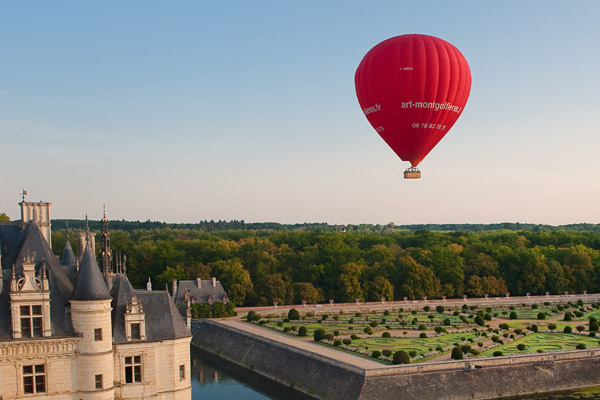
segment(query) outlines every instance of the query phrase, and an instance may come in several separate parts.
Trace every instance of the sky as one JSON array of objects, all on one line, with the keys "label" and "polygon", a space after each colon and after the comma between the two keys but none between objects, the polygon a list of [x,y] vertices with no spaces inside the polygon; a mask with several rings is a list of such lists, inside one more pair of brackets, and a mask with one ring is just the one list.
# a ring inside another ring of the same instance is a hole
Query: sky
[{"label": "sky", "polygon": [[[18,220],[20,192],[27,189],[27,201],[52,201],[52,219],[101,219],[104,203],[109,219],[189,222],[238,219],[253,222],[356,224],[482,223],[509,222],[553,224],[600,223],[600,156],[600,75],[600,1],[507,0],[503,1],[334,1],[68,1],[2,1],[0,5],[0,210]],[[440,37],[456,46],[468,60],[472,75],[471,97],[457,123],[420,165],[422,179],[404,181],[402,174],[409,163],[401,161],[371,127],[356,100],[354,72],[368,50],[389,37],[416,32]]]}]

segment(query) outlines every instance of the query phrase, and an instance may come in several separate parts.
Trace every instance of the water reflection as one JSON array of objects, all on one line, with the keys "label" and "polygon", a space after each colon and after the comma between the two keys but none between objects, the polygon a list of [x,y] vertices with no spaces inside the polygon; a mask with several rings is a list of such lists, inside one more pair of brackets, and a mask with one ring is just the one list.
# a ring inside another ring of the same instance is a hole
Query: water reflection
[{"label": "water reflection", "polygon": [[[298,392],[286,386],[265,378],[253,372],[193,347],[191,353],[192,383],[192,400],[199,400],[216,399],[223,400],[314,400],[313,398]],[[560,394],[529,396],[523,397],[519,400],[600,400],[600,387],[594,387]]]},{"label": "water reflection", "polygon": [[199,400],[216,399],[223,400],[314,400],[313,398],[298,392],[286,386],[261,376],[235,364],[193,347],[191,352],[192,386],[192,400]]}]

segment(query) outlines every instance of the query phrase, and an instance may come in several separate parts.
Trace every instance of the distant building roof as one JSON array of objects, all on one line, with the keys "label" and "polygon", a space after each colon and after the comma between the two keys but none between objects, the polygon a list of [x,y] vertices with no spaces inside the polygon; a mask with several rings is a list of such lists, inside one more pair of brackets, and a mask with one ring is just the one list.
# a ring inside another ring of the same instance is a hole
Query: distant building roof
[{"label": "distant building roof", "polygon": [[185,302],[184,298],[186,290],[189,290],[189,293],[192,304],[197,303],[208,303],[211,296],[212,296],[213,301],[219,302],[223,302],[223,297],[227,295],[220,281],[214,279],[208,280],[203,280],[199,279],[195,280],[185,280],[179,281],[176,293],[174,297],[174,300],[177,305]]},{"label": "distant building roof", "polygon": [[146,334],[147,341],[153,341],[186,337],[191,336],[179,312],[170,297],[168,291],[147,291],[134,289],[127,278],[125,274],[117,274],[113,276],[111,296],[113,297],[112,305],[113,335],[113,341],[116,343],[126,343],[124,316],[129,302],[130,303],[133,296],[137,297],[138,304],[141,304],[145,316]]}]

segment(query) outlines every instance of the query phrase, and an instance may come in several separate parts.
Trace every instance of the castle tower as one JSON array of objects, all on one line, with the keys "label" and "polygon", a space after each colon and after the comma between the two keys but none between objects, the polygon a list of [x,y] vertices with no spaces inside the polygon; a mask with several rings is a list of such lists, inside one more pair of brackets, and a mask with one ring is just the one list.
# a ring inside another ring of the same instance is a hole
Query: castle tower
[{"label": "castle tower", "polygon": [[68,223],[67,221],[66,236],[66,242],[63,253],[61,258],[60,263],[62,266],[71,267],[75,267],[76,265],[76,258],[71,245],[69,241],[69,232]]},{"label": "castle tower", "polygon": [[110,243],[110,234],[108,228],[108,220],[106,217],[106,211],[104,207],[104,213],[103,217],[101,221],[102,225],[100,235],[101,244],[100,259],[100,264],[103,276],[106,284],[109,290],[111,289],[112,285],[111,273],[112,271],[112,251]]},{"label": "castle tower", "polygon": [[21,208],[21,226],[24,230],[28,223],[32,221],[36,222],[49,245],[51,248],[51,232],[50,207],[53,203],[45,202],[26,202],[25,199],[27,192],[23,189],[22,198],[23,200],[19,204]]},{"label": "castle tower", "polygon": [[78,386],[79,390],[78,397],[82,400],[114,400],[114,367],[111,322],[111,296],[105,284],[93,252],[90,241],[88,241],[80,267],[76,285],[70,300],[71,306],[71,318],[74,331],[82,336],[82,340],[78,343],[77,368]]}]

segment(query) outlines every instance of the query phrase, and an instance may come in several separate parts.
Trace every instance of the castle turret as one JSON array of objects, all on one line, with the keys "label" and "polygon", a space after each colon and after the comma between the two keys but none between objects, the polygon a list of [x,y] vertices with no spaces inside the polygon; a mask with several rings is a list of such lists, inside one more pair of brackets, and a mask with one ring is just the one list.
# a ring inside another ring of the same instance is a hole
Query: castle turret
[{"label": "castle turret", "polygon": [[68,223],[67,221],[66,236],[66,242],[60,262],[61,265],[67,267],[75,267],[77,261],[73,250],[71,245],[69,241],[69,232]]},{"label": "castle turret", "polygon": [[83,256],[76,285],[70,300],[71,306],[71,317],[74,331],[83,338],[78,344],[77,371],[79,392],[78,397],[83,400],[114,400],[114,390],[113,386],[114,374],[111,322],[111,302],[112,298],[106,286],[93,252],[90,241],[88,240]]}]

